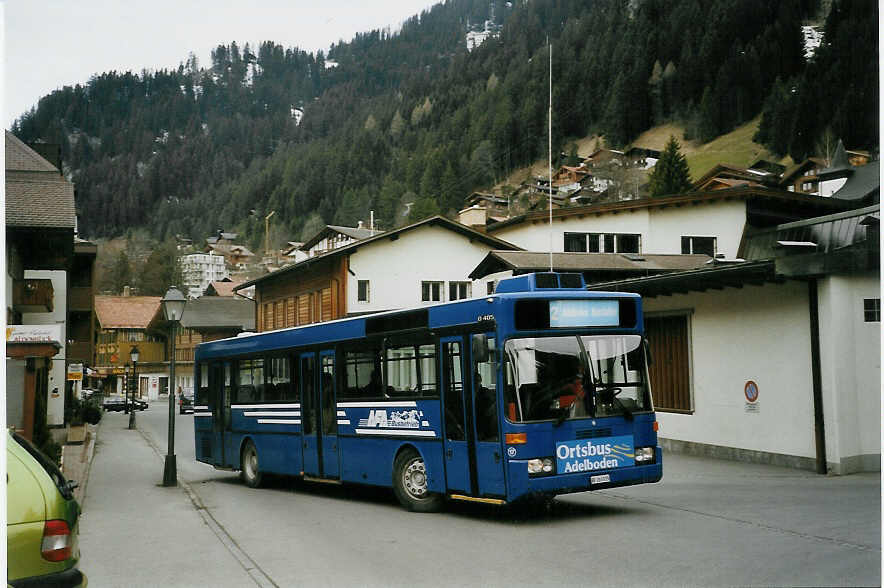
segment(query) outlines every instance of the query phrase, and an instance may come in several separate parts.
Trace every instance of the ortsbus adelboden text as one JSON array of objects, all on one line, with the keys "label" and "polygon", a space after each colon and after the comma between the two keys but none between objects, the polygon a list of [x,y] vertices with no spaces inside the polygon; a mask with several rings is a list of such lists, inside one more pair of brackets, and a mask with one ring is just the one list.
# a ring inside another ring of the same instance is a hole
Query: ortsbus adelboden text
[{"label": "ortsbus adelboden text", "polygon": [[263,473],[300,476],[308,480],[392,487],[401,504],[414,511],[438,510],[446,498],[504,504],[523,499],[660,481],[662,462],[648,376],[641,301],[638,295],[587,291],[579,274],[537,273],[502,280],[493,295],[415,309],[370,315],[220,340],[199,345],[195,358],[195,458],[218,468],[240,470],[247,485],[260,486]]}]

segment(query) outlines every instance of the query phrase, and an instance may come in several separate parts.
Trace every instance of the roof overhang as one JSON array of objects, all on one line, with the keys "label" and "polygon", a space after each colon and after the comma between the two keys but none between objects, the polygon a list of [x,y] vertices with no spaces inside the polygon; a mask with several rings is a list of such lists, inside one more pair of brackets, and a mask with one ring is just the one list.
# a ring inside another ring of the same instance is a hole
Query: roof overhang
[{"label": "roof overhang", "polygon": [[762,285],[768,283],[780,283],[786,280],[786,276],[777,273],[776,263],[773,259],[764,261],[735,263],[695,270],[691,270],[648,277],[593,284],[587,287],[588,290],[616,291],[637,293],[645,297],[666,296],[676,294],[683,294],[728,288],[741,288],[746,285]]}]

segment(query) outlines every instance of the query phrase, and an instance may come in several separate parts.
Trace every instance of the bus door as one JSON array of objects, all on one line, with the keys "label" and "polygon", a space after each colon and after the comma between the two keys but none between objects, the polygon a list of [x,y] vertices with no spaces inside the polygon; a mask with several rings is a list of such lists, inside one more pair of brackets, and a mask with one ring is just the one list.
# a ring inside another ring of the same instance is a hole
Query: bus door
[{"label": "bus door", "polygon": [[333,350],[320,351],[320,368],[319,372],[320,380],[318,387],[320,393],[321,419],[320,444],[321,449],[322,475],[327,478],[339,478],[339,454],[337,432],[337,412],[335,382],[335,354]]},{"label": "bus door", "polygon": [[308,476],[320,476],[319,457],[320,443],[318,433],[318,424],[317,397],[315,381],[317,377],[315,367],[316,359],[315,352],[300,354],[299,367],[300,365],[301,399],[302,440],[304,474]]},{"label": "bus door", "polygon": [[302,418],[304,475],[325,478],[339,478],[339,464],[337,430],[337,417],[335,393],[334,350],[319,352],[317,368],[317,355],[313,353],[302,354],[300,358],[301,380],[303,386],[301,408]]},{"label": "bus door", "polygon": [[232,423],[231,408],[232,382],[233,378],[231,361],[220,363],[212,363],[210,369],[210,397],[213,427],[212,436],[212,464],[221,467],[231,467],[231,458],[228,446],[231,440],[231,427]]},{"label": "bus door", "polygon": [[502,452],[499,436],[499,429],[496,413],[496,387],[491,376],[486,375],[487,381],[483,381],[479,371],[494,373],[493,362],[490,370],[484,369],[485,364],[473,361],[470,349],[470,339],[465,337],[448,337],[441,339],[442,381],[444,416],[444,446],[447,488],[451,492],[462,492],[472,496],[505,495]]}]

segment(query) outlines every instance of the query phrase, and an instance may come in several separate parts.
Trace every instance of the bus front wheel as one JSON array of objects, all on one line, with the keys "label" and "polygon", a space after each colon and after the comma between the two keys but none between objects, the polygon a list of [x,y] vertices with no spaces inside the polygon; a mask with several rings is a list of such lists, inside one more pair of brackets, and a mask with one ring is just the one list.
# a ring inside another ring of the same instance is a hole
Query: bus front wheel
[{"label": "bus front wheel", "polygon": [[393,486],[396,497],[405,508],[414,512],[435,512],[441,509],[443,497],[428,490],[426,467],[421,456],[414,449],[408,449],[401,452],[394,461],[393,476]]},{"label": "bus front wheel", "polygon": [[249,487],[256,488],[260,486],[262,481],[262,474],[259,468],[258,454],[253,442],[249,439],[246,443],[242,451],[241,460],[241,475],[243,480]]}]

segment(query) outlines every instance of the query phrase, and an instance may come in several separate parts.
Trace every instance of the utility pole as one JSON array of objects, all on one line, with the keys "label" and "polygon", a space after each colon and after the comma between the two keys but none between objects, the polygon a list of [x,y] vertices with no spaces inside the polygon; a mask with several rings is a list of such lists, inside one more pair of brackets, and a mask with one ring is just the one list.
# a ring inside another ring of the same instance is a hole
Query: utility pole
[{"label": "utility pole", "polygon": [[270,249],[270,239],[269,234],[270,218],[275,214],[275,210],[269,213],[265,218],[265,257],[270,257],[271,252]]}]

